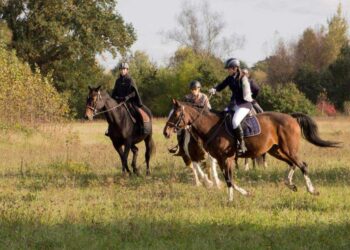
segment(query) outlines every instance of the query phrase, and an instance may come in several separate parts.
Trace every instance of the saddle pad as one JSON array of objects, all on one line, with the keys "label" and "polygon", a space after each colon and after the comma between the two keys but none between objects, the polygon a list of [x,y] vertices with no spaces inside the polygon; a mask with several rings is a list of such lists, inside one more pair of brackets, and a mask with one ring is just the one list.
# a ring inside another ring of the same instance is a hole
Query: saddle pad
[{"label": "saddle pad", "polygon": [[253,136],[258,135],[261,133],[261,128],[258,120],[256,116],[248,116],[243,120],[242,125],[243,130],[244,134],[244,137],[249,137]]},{"label": "saddle pad", "polygon": [[138,108],[138,110],[142,117],[142,119],[144,123],[149,122],[150,122],[150,118],[146,112],[141,108]]},{"label": "saddle pad", "polygon": [[[250,137],[258,135],[261,133],[261,128],[258,120],[256,116],[247,116],[241,123],[241,124],[243,131],[244,137]],[[233,137],[234,137],[234,135],[232,123],[232,114],[227,114],[225,120],[225,128],[228,133]]]}]

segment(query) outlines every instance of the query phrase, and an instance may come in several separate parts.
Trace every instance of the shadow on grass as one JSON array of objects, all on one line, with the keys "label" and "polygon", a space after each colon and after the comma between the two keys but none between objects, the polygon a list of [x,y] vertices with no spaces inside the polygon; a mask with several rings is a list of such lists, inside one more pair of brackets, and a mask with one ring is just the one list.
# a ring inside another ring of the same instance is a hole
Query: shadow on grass
[{"label": "shadow on grass", "polygon": [[268,227],[255,224],[230,222],[225,224],[209,223],[194,224],[189,222],[157,221],[141,218],[118,220],[106,225],[97,223],[87,225],[81,224],[72,224],[67,222],[50,226],[34,222],[3,222],[0,234],[0,243],[3,248],[12,249],[117,249],[350,249],[350,240],[348,233],[350,229],[350,224],[344,223],[331,225],[315,224],[306,226]]}]

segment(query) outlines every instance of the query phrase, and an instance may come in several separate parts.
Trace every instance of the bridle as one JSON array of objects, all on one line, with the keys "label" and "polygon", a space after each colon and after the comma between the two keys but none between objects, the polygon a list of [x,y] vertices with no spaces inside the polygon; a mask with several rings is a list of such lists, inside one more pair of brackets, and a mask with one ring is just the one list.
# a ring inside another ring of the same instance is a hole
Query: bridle
[{"label": "bridle", "polygon": [[[204,105],[201,109],[198,115],[197,116],[193,121],[186,125],[185,123],[184,116],[184,107],[182,106],[181,112],[178,119],[176,123],[170,122],[169,121],[165,124],[171,126],[177,130],[185,129],[189,130],[193,125],[200,117],[203,113],[206,107]],[[179,127],[179,125],[181,122],[182,120],[185,125],[185,127]],[[211,93],[208,99],[208,103],[209,102],[212,96],[212,94]]]},{"label": "bridle", "polygon": [[115,109],[125,104],[125,101],[118,104],[114,106],[113,107],[103,111],[97,112],[98,108],[97,110],[97,102],[100,100],[102,100],[102,97],[100,91],[98,91],[98,93],[96,101],[94,101],[93,106],[87,105],[86,107],[91,110],[93,111],[93,117],[94,117],[101,114],[106,113]]}]

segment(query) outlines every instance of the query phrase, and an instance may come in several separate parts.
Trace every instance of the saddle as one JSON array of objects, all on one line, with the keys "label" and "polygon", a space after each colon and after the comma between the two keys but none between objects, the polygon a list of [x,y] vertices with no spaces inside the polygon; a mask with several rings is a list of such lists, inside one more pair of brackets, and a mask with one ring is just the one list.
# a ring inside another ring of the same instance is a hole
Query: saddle
[{"label": "saddle", "polygon": [[151,120],[150,116],[141,108],[137,107],[139,113],[142,119],[143,123],[150,122]]},{"label": "saddle", "polygon": [[[241,125],[243,130],[243,134],[245,138],[255,136],[260,134],[261,132],[261,127],[259,122],[256,116],[250,114],[245,117],[241,123]],[[234,135],[232,123],[232,118],[234,114],[233,112],[227,112],[225,116],[225,129],[227,133],[233,137],[235,137]]]}]

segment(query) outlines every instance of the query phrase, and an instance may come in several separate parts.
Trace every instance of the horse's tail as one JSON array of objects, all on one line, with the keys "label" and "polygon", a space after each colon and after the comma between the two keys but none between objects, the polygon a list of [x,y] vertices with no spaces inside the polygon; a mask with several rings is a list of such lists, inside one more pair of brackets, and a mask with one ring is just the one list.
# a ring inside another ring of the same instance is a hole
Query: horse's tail
[{"label": "horse's tail", "polygon": [[309,142],[317,146],[322,147],[339,147],[340,142],[328,141],[322,140],[319,136],[318,131],[318,127],[314,120],[312,118],[305,114],[301,113],[292,113],[291,116],[296,119],[301,129],[303,137]]}]

